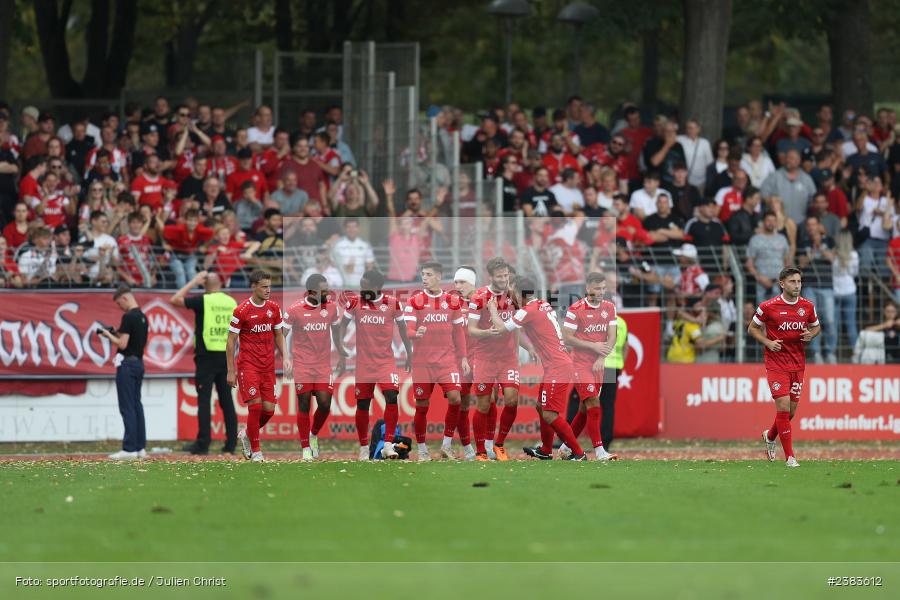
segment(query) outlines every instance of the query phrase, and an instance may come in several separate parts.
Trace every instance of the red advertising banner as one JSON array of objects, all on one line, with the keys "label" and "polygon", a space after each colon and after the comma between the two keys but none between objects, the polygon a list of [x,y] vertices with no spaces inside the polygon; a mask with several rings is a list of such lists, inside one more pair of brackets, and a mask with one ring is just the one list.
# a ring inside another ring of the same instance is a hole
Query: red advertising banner
[{"label": "red advertising banner", "polygon": [[[626,311],[621,312],[629,327],[628,352],[626,364],[618,381],[619,387],[616,408],[615,434],[622,437],[653,436],[658,433],[660,418],[659,387],[659,343],[660,319],[658,311]],[[331,415],[321,436],[347,440],[356,439],[354,377],[350,373],[336,380]],[[528,364],[521,367],[520,409],[517,420],[510,434],[513,439],[534,438],[540,434],[535,407],[542,369],[540,365]],[[264,436],[273,439],[297,439],[297,400],[293,386],[279,378],[276,387],[280,392],[276,414],[265,427]],[[178,384],[178,438],[186,440],[196,437],[196,392],[192,379],[182,378]],[[413,387],[410,375],[402,374],[400,385],[400,425],[407,433],[411,432],[414,411]],[[428,435],[433,440],[443,435],[443,422],[448,402],[437,389],[430,400]],[[212,433],[214,439],[224,439],[224,424],[214,395],[212,402]],[[383,417],[384,401],[378,391],[372,404],[370,422]],[[234,389],[236,410],[241,421],[246,415],[246,407],[236,398],[238,391]]]},{"label": "red advertising banner", "polygon": [[[774,416],[774,405],[762,365],[719,364],[715,365],[683,365],[663,364],[661,370],[664,417],[663,437],[674,439],[756,439],[764,428],[770,426]],[[809,365],[806,370],[801,399],[793,423],[793,430],[796,438],[818,440],[900,440],[900,370],[895,366],[829,365]]]}]

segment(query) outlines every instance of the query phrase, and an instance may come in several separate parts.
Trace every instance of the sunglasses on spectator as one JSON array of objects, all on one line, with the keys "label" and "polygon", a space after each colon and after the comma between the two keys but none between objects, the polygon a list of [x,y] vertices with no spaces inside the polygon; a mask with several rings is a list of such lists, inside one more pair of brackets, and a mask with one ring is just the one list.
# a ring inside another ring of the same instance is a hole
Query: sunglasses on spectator
[{"label": "sunglasses on spectator", "polygon": [[189,117],[190,115],[190,113],[186,112],[179,112],[178,115],[180,117]]},{"label": "sunglasses on spectator", "polygon": [[611,142],[611,145],[615,145],[620,146],[624,145],[624,141],[615,139],[614,138]]}]

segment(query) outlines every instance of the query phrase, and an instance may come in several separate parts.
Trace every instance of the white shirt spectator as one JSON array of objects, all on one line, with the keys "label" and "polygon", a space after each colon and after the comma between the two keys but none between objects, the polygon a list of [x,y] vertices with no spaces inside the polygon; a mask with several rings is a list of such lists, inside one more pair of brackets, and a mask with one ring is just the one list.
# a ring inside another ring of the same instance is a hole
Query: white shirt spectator
[{"label": "white shirt spectator", "polygon": [[271,126],[265,131],[255,126],[247,129],[248,141],[250,143],[257,143],[263,145],[272,145],[274,140],[275,127]]},{"label": "white shirt spectator", "polygon": [[859,272],[859,256],[855,250],[850,253],[848,264],[842,268],[840,259],[837,257],[833,263],[833,291],[836,296],[847,296],[856,294],[857,290],[855,279]]},{"label": "white shirt spectator", "polygon": [[755,162],[749,153],[744,153],[740,164],[741,168],[749,175],[750,183],[755,187],[759,188],[767,177],[776,170],[773,161],[764,150],[759,156]]},{"label": "white shirt spectator", "polygon": [[19,271],[24,278],[45,278],[50,277],[55,274],[57,258],[57,253],[50,248],[42,250],[32,246],[21,253],[17,261]]},{"label": "white shirt spectator", "polygon": [[875,239],[884,240],[890,240],[892,232],[883,228],[883,218],[874,214],[877,209],[882,213],[889,211],[889,200],[884,196],[877,199],[866,195],[863,201],[862,212],[859,219],[859,229],[869,228],[870,233],[870,237]]},{"label": "white shirt spectator", "polygon": [[558,183],[550,187],[550,191],[553,192],[559,205],[566,214],[570,214],[574,212],[575,207],[584,208],[584,200],[582,192],[576,187],[572,188],[568,188],[561,183]]},{"label": "white shirt spectator", "polygon": [[[848,158],[854,154],[858,153],[856,145],[852,140],[844,142],[841,147],[844,159]],[[867,147],[870,152],[874,153],[878,153],[879,151],[876,145],[871,142],[867,142]]]},{"label": "white shirt spectator", "polygon": [[709,165],[713,162],[714,158],[709,141],[703,137],[699,137],[693,140],[686,135],[678,135],[677,140],[681,145],[684,151],[686,163],[688,168],[688,180],[690,184],[701,188],[705,185],[706,171]]},{"label": "white shirt spectator", "polygon": [[607,195],[602,191],[598,191],[598,205],[603,208],[607,210],[611,210],[613,203],[613,197]]},{"label": "white shirt spectator", "polygon": [[[89,122],[86,126],[86,135],[92,137],[94,142],[95,147],[100,148],[102,144],[100,128]],[[56,135],[62,140],[64,144],[68,144],[73,138],[73,132],[70,124],[64,124],[57,130]]]},{"label": "white shirt spectator", "polygon": [[326,278],[330,290],[339,290],[343,289],[343,278],[339,270],[334,266],[329,266],[323,271],[314,266],[306,269],[301,276],[301,285],[305,286],[308,278],[314,274],[321,274]]},{"label": "white shirt spectator", "polygon": [[[105,233],[93,236],[93,245],[85,250],[84,259],[93,263],[89,269],[88,273],[91,278],[96,278],[99,274],[101,267],[109,264],[111,260],[119,260],[118,244],[116,239],[108,234]],[[81,238],[80,243],[91,243],[85,238]],[[108,248],[101,256],[100,248]]]},{"label": "white shirt spectator", "polygon": [[332,252],[333,263],[342,271],[344,279],[349,286],[358,286],[360,280],[368,265],[374,264],[374,255],[372,247],[369,243],[358,237],[352,240],[343,235],[334,245]]},{"label": "white shirt spectator", "polygon": [[638,210],[642,210],[645,218],[657,212],[657,200],[660,195],[664,195],[669,198],[669,203],[672,207],[671,197],[663,188],[658,188],[652,197],[643,187],[632,193],[630,198],[629,205],[632,211]]}]

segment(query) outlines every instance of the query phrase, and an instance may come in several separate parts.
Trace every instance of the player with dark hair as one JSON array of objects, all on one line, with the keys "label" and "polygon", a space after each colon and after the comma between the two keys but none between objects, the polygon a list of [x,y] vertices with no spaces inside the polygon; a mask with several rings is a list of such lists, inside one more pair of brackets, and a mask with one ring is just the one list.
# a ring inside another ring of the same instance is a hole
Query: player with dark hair
[{"label": "player with dark hair", "polygon": [[[249,406],[246,426],[238,434],[244,457],[257,462],[264,461],[260,446],[260,431],[274,414],[277,402],[275,391],[275,369],[274,356],[276,347],[282,358],[285,377],[290,378],[292,366],[289,355],[286,351],[284,337],[277,331],[283,327],[281,307],[271,299],[271,275],[261,270],[251,272],[249,279],[252,295],[236,307],[232,316],[226,345],[227,383],[232,387],[238,384],[241,398]],[[235,356],[235,340],[240,341],[237,361]]]},{"label": "player with dark hair", "polygon": [[441,387],[448,401],[448,409],[445,418],[445,428],[449,422],[453,427],[458,420],[461,397],[461,380],[470,370],[466,355],[466,335],[461,307],[462,301],[458,295],[452,295],[441,288],[443,268],[440,262],[431,261],[421,265],[420,271],[424,288],[411,296],[404,310],[408,336],[414,339],[413,381],[415,405],[414,429],[418,446],[418,460],[423,463],[431,458],[426,445],[427,415],[429,400],[436,384]]},{"label": "player with dark hair", "polygon": [[[504,447],[505,440],[517,416],[519,380],[518,332],[493,326],[487,305],[494,298],[501,320],[507,321],[513,317],[515,307],[509,295],[510,267],[502,257],[495,257],[488,261],[486,268],[491,283],[476,292],[469,303],[468,332],[474,344],[474,362],[473,381],[476,397],[476,412],[473,419],[477,455],[475,460],[488,460],[487,452],[493,447],[497,460],[505,461],[509,459]],[[488,425],[493,393],[498,384],[502,390],[504,403],[496,439],[489,444]]]},{"label": "player with dark hair", "polygon": [[584,461],[586,457],[564,416],[569,397],[575,380],[575,368],[565,345],[555,309],[547,302],[537,297],[537,286],[533,280],[525,276],[517,276],[510,289],[510,295],[518,309],[512,318],[504,320],[500,314],[497,298],[492,298],[486,303],[493,326],[499,330],[512,331],[522,329],[531,341],[544,369],[541,383],[538,409],[540,420],[542,445],[538,448],[525,448],[527,455],[543,459],[551,459],[553,437],[554,431],[572,452],[568,460]]},{"label": "player with dark hair", "polygon": [[[297,424],[304,461],[311,461],[319,456],[318,434],[330,413],[334,382],[334,375],[331,365],[331,349],[333,343],[339,355],[337,370],[343,373],[346,354],[340,334],[340,313],[337,305],[330,296],[327,279],[323,275],[315,273],[307,277],[305,297],[293,303],[284,316],[284,334],[292,333],[292,345],[293,373],[298,403]],[[310,427],[310,406],[312,395],[316,398],[317,407]],[[368,447],[364,457],[368,460]]]},{"label": "player with dark hair", "polygon": [[470,372],[462,376],[460,395],[461,398],[457,421],[452,421],[452,413],[449,405],[445,423],[445,427],[441,450],[442,456],[451,459],[455,458],[452,448],[452,440],[454,432],[458,433],[460,441],[463,447],[463,456],[465,460],[474,460],[476,455],[475,448],[471,445],[469,419],[469,408],[473,404],[471,367],[474,363],[473,348],[474,343],[468,332],[468,304],[475,291],[477,276],[475,268],[464,264],[458,268],[454,275],[454,292],[461,300],[461,310],[463,317],[466,321],[466,335],[467,361],[470,367]]},{"label": "player with dark hair", "polygon": [[805,366],[805,346],[822,331],[813,303],[800,296],[802,278],[800,269],[788,266],[779,273],[779,283],[783,290],[782,294],[760,304],[748,328],[748,334],[765,346],[764,360],[768,383],[776,406],[776,415],[774,425],[762,432],[769,462],[775,460],[775,439],[780,438],[785,455],[787,467],[799,467],[793,451],[790,421],[795,414],[802,390]]},{"label": "player with dark hair", "polygon": [[[404,325],[404,315],[402,303],[394,296],[382,293],[384,275],[375,269],[364,271],[360,281],[360,294],[347,299],[341,330],[341,340],[349,321],[355,321],[357,346],[356,363],[356,383],[355,390],[357,405],[355,420],[360,447],[360,460],[366,460],[368,456],[369,411],[376,384],[385,398],[386,405],[384,413],[385,429],[382,457],[388,459],[398,458],[393,442],[399,415],[398,399],[400,378],[392,348],[394,326],[396,325],[407,353],[406,366],[407,373],[411,370],[412,348]],[[363,447],[367,457],[363,459]]]},{"label": "player with dark hair", "polygon": [[[617,456],[605,451],[601,434],[601,411],[599,397],[603,382],[605,357],[613,350],[616,338],[616,306],[605,299],[607,286],[605,274],[591,271],[586,278],[586,296],[568,308],[562,328],[564,341],[572,350],[572,356],[576,374],[576,390],[581,401],[580,409],[570,425],[576,438],[586,426],[594,448],[597,460],[617,460]],[[560,457],[566,458],[571,452],[564,443],[559,450]]]}]

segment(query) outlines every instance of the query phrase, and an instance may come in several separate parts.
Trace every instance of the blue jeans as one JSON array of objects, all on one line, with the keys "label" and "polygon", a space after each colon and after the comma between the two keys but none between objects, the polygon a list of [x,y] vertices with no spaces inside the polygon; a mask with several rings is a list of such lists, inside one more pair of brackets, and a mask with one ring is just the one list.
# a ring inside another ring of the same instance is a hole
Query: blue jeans
[{"label": "blue jeans", "polygon": [[856,318],[857,304],[857,294],[851,294],[849,295],[835,295],[836,317],[835,329],[836,335],[840,335],[840,330],[842,323],[846,330],[850,349],[854,348],[858,335],[858,331]]},{"label": "blue jeans", "polygon": [[756,303],[758,307],[760,305],[765,301],[775,297],[781,293],[782,291],[778,282],[773,280],[773,284],[771,288],[767,288],[757,282],[755,285],[756,287]]},{"label": "blue jeans", "polygon": [[141,389],[144,372],[144,365],[140,359],[130,357],[125,359],[116,371],[116,382],[118,403],[124,426],[123,450],[130,452],[136,452],[146,448],[146,433],[143,407],[141,401]]},{"label": "blue jeans", "polygon": [[189,279],[193,279],[197,273],[197,258],[195,254],[187,254],[173,253],[170,262],[170,266],[175,278],[175,286],[178,290],[185,285]]},{"label": "blue jeans", "polygon": [[872,238],[868,238],[863,242],[859,248],[860,264],[859,270],[861,275],[868,274],[873,274],[879,277],[889,277],[890,273],[887,263],[887,254],[888,242],[884,240]]},{"label": "blue jeans", "polygon": [[837,336],[837,331],[835,315],[835,298],[833,289],[817,288],[805,288],[804,294],[815,306],[822,330],[821,334],[812,340],[811,344],[813,351],[817,354],[821,353],[822,338],[824,338],[825,354],[832,354],[836,352]]}]

